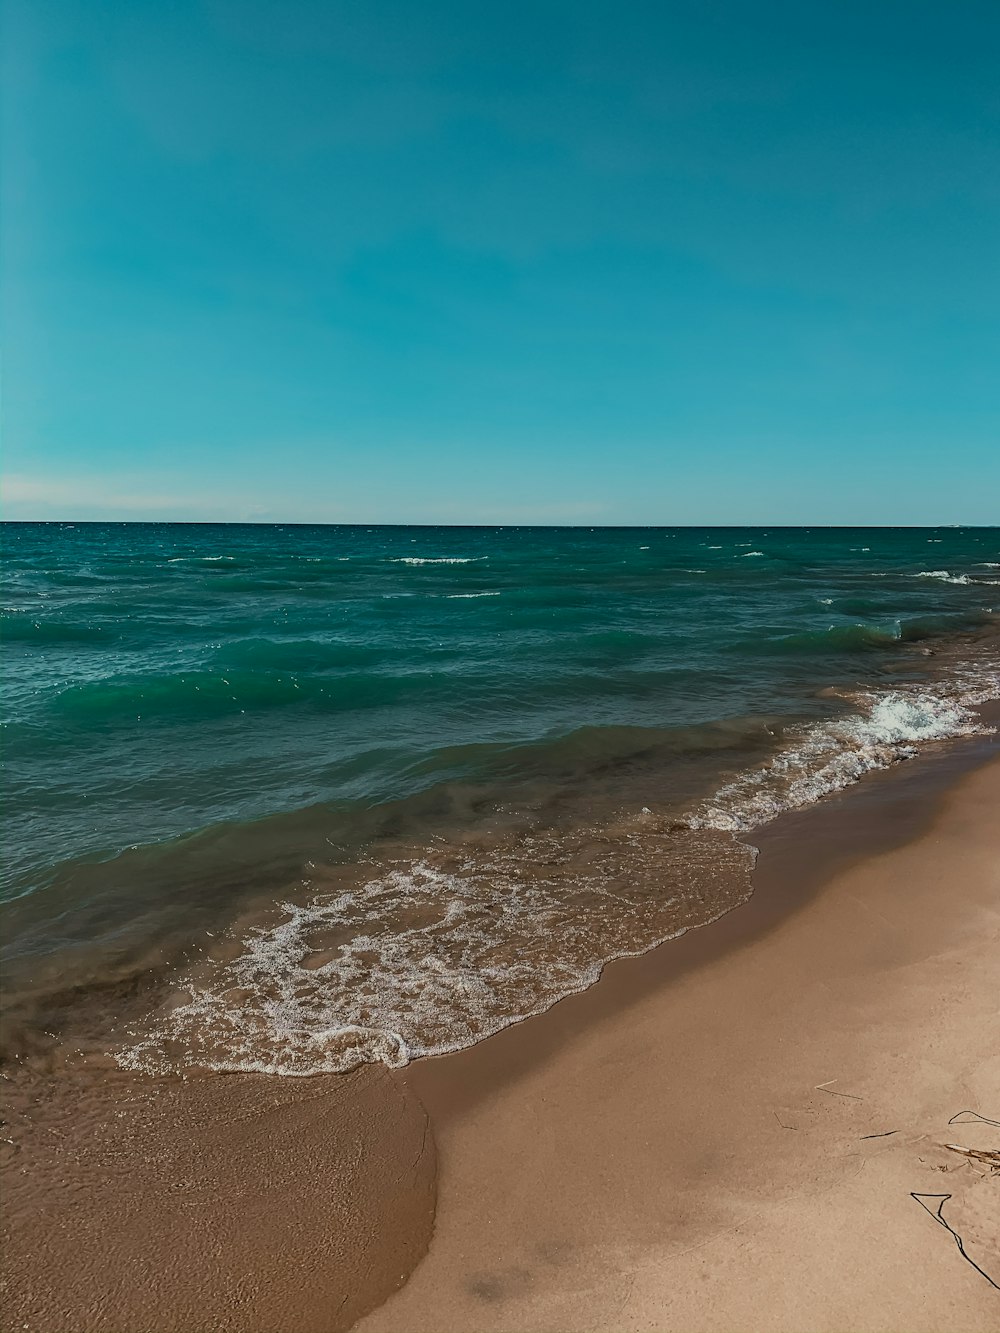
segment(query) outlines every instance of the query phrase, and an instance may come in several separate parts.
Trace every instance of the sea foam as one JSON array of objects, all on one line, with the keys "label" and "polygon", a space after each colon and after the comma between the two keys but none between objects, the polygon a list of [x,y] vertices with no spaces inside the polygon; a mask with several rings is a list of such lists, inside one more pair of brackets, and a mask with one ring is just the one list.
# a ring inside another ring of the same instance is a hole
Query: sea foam
[{"label": "sea foam", "polygon": [[740,774],[687,817],[691,828],[712,828],[747,833],[786,812],[813,804],[824,796],[854,784],[866,774],[915,756],[928,742],[993,732],[977,718],[975,705],[1000,697],[1000,674],[958,669],[950,686],[941,685],[940,692],[923,689],[909,691],[859,692],[850,697],[859,710],[858,714],[789,729],[785,746],[765,765]]},{"label": "sea foam", "polygon": [[117,1054],[122,1067],[155,1074],[194,1068],[300,1076],[343,1071],[373,1060],[398,1068],[413,1058],[465,1048],[594,984],[608,960],[639,954],[693,927],[707,924],[749,897],[754,850],[729,834],[667,830],[646,812],[618,827],[582,829],[569,844],[564,835],[540,835],[467,851],[425,849],[425,855],[374,871],[339,891],[313,881],[306,901],[284,901],[265,922],[234,928],[219,955],[207,958],[178,979],[173,1000]]}]

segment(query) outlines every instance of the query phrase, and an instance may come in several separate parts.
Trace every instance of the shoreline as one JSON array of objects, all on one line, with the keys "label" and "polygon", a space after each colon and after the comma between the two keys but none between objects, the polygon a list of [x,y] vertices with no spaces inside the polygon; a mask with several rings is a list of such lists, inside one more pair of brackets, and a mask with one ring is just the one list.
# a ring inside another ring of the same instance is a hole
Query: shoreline
[{"label": "shoreline", "polygon": [[[997,737],[976,737],[877,773],[805,810],[788,813],[751,835],[760,850],[751,898],[705,928],[696,928],[638,957],[611,961],[596,984],[466,1050],[417,1061],[400,1071],[370,1065],[352,1074],[280,1079],[249,1075],[157,1080],[108,1071],[53,1088],[60,1139],[52,1140],[52,1119],[24,1115],[8,1170],[35,1182],[6,1220],[18,1243],[4,1248],[6,1303],[14,1327],[45,1333],[130,1333],[167,1318],[179,1333],[216,1329],[252,1333],[328,1333],[354,1326],[369,1333],[608,1328],[746,1329],[735,1307],[711,1306],[721,1323],[699,1318],[700,1305],[668,1318],[634,1294],[626,1315],[621,1282],[640,1292],[648,1264],[713,1245],[712,1226],[731,1221],[727,1234],[746,1234],[739,1189],[761,1179],[760,1161],[734,1160],[725,1144],[743,1141],[746,1124],[726,1111],[724,1142],[703,1133],[739,1096],[709,1063],[679,1059],[667,1085],[635,1046],[637,1030],[688,1034],[679,1056],[695,1056],[707,1001],[732,993],[737,973],[758,968],[776,939],[817,917],[838,884],[889,857],[907,855],[964,804],[967,784],[998,778]],[[769,1167],[800,1136],[771,1119],[758,1146]],[[710,1218],[700,1213],[696,1190],[724,1169],[735,1174]],[[656,1101],[655,1134],[638,1143],[629,1126],[650,1099]],[[554,1207],[565,1213],[525,1255],[524,1232]],[[685,1165],[663,1167],[663,1142],[683,1142]],[[946,1232],[926,1217],[930,1249],[954,1247]],[[827,1327],[797,1310],[797,1323],[767,1318],[768,1328]],[[827,1111],[855,1107],[851,1099],[812,1091]],[[653,1219],[644,1215],[650,1189],[671,1192]],[[733,1040],[717,1015],[701,1038]],[[993,1327],[963,1316],[965,1322],[926,1324],[927,1329]],[[849,1326],[889,1330],[893,1323],[866,1322],[854,1310]],[[566,1305],[566,1284],[584,1293],[582,1308]],[[824,1166],[822,1188],[837,1189],[839,1171]],[[825,1143],[814,1125],[805,1138],[821,1157]],[[740,1039],[760,1041],[772,1030],[767,1024]],[[778,960],[775,984],[795,974]],[[995,723],[1000,705],[987,705],[984,720]],[[46,1260],[55,1247],[61,1268]]]},{"label": "shoreline", "polygon": [[937,748],[887,768],[873,770],[849,786],[830,793],[806,808],[786,810],[772,821],[736,836],[756,853],[750,897],[706,925],[693,927],[639,954],[611,958],[595,983],[581,991],[567,994],[549,1008],[501,1030],[470,1047],[416,1060],[393,1074],[422,1097],[434,1101],[436,1116],[447,1119],[552,1054],[586,1027],[602,1021],[699,968],[718,962],[759,940],[794,914],[806,909],[833,879],[866,861],[904,847],[930,831],[954,791],[971,774],[1000,759],[1000,699],[976,707],[983,724],[998,728],[997,733],[942,741]]},{"label": "shoreline", "polygon": [[357,1325],[360,1333],[607,1329],[719,1330],[752,1329],[990,1330],[996,1326],[999,1294],[961,1258],[950,1236],[910,1198],[910,1191],[953,1192],[947,1215],[985,1269],[1000,1237],[1000,1186],[940,1144],[995,1148],[996,1131],[980,1123],[946,1126],[951,1115],[969,1109],[1000,1119],[1000,1033],[992,984],[998,938],[1000,835],[990,817],[1000,793],[996,739],[986,739],[883,773],[758,832],[759,857],[751,900],[718,921],[637,958],[610,963],[595,987],[469,1050],[415,1064],[397,1075],[427,1108],[440,1153],[438,1209],[431,1249],[404,1289]]}]

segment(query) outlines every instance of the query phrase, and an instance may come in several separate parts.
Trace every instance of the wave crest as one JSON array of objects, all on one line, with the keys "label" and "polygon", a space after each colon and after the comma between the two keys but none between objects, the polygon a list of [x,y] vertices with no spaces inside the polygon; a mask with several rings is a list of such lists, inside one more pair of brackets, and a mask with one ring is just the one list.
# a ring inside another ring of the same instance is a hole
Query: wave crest
[{"label": "wave crest", "polygon": [[764,766],[738,775],[687,817],[691,828],[748,832],[787,811],[811,805],[824,796],[854,784],[868,772],[889,767],[918,753],[920,747],[934,741],[993,732],[974,714],[975,705],[1000,697],[1000,673],[992,673],[975,684],[957,682],[954,690],[898,690],[854,695],[853,699],[861,713],[789,730],[784,748]]}]

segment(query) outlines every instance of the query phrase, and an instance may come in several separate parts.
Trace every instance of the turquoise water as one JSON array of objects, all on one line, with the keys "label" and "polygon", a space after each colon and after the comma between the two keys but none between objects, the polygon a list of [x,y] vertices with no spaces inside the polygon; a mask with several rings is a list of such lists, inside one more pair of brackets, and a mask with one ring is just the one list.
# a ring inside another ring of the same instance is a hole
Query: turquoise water
[{"label": "turquoise water", "polygon": [[[136,1003],[110,1044],[168,1062],[299,1072],[458,1046],[591,980],[601,963],[711,916],[745,891],[746,849],[733,835],[976,723],[968,708],[996,686],[995,608],[1000,608],[1000,535],[996,529],[470,529],[128,524],[6,524],[3,598],[5,838],[2,920],[10,985],[32,1005],[20,1028],[65,1023],[68,998],[125,987]],[[642,900],[594,898],[595,841],[614,862],[603,878],[642,886]],[[163,992],[200,1030],[141,1017],[159,1012]],[[661,893],[668,835],[673,889]]]}]

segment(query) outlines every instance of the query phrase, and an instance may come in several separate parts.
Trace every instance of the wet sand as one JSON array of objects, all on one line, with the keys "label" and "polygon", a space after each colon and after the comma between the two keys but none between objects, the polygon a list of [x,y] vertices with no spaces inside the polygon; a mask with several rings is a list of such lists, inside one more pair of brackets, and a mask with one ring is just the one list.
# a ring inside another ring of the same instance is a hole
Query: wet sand
[{"label": "wet sand", "polygon": [[612,965],[597,987],[456,1057],[417,1063],[402,1077],[429,1111],[439,1150],[438,1210],[431,1249],[404,1289],[358,1326],[365,1333],[610,1330],[954,1330],[969,1333],[1000,1328],[1000,1292],[962,1258],[952,1237],[910,1194],[951,1194],[942,1209],[973,1259],[1000,1283],[1000,1177],[941,1145],[996,1148],[1000,1130],[957,1113],[971,1110],[1000,1121],[1000,1029],[997,994],[1000,894],[1000,764],[995,761],[962,778],[942,799],[940,786],[971,760],[969,749],[889,773],[762,832],[754,898],[722,921],[636,960]]},{"label": "wet sand", "polygon": [[6,1089],[0,1329],[49,1333],[319,1333],[344,1329],[403,1282],[426,1248],[433,1221],[434,1149],[423,1107],[382,1066],[369,1066],[350,1075],[297,1079],[240,1075],[170,1080],[65,1071],[57,1080],[37,1078]]}]

